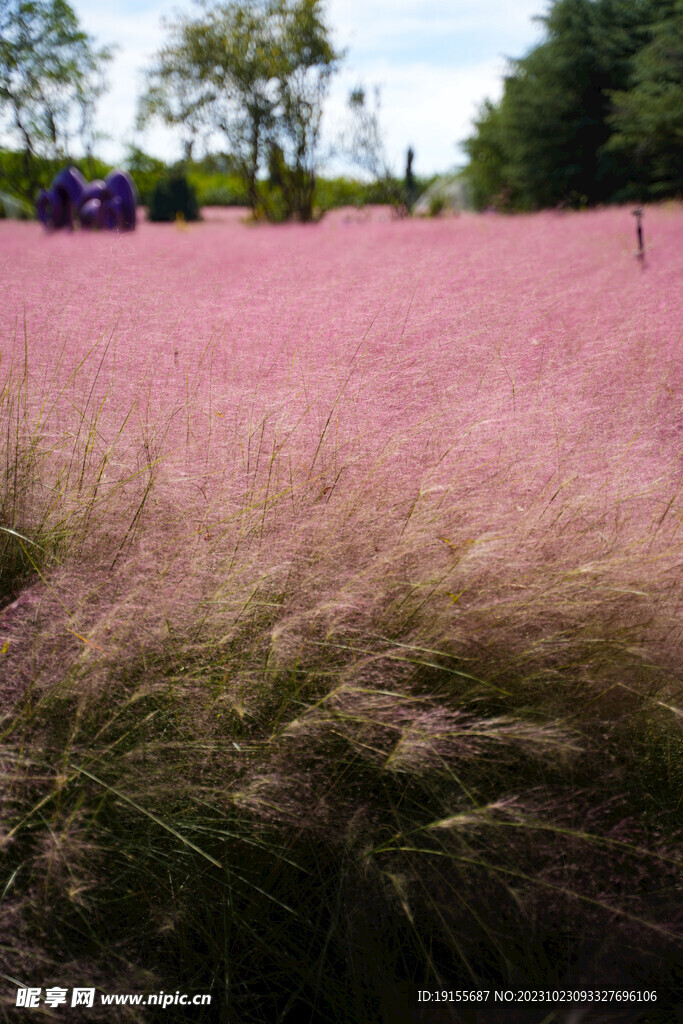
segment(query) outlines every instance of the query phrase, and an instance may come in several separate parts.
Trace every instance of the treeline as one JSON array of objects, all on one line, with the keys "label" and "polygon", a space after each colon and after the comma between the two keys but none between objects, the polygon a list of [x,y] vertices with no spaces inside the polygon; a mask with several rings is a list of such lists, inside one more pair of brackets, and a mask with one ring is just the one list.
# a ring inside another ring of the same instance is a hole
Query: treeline
[{"label": "treeline", "polygon": [[485,102],[475,123],[475,132],[464,144],[470,160],[465,172],[475,207],[525,210],[559,205],[580,206],[609,202],[653,200],[683,194],[683,0],[554,0],[543,18],[546,38],[523,58],[511,62],[500,103]]},{"label": "treeline", "polygon": [[[314,219],[319,211],[342,203],[405,199],[403,188],[389,175],[369,186],[345,179],[320,179],[322,114],[331,76],[336,72],[344,55],[332,46],[324,0],[210,0],[166,24],[167,39],[147,71],[145,88],[138,101],[138,127],[154,119],[176,129],[182,142],[185,159],[173,167],[133,149],[126,164],[153,219],[172,219],[173,210],[196,217],[198,204],[249,205],[255,218],[273,221]],[[49,185],[58,167],[68,162],[79,167],[89,180],[107,172],[94,155],[100,135],[96,129],[95,106],[105,87],[105,70],[113,51],[96,47],[93,39],[80,29],[76,14],[65,0],[4,0],[0,5],[0,132],[8,138],[7,149],[0,154],[0,211],[28,211],[37,191]],[[196,149],[218,139],[230,156],[193,160]],[[73,159],[73,145],[87,154],[85,160]]]},{"label": "treeline", "polygon": [[[182,178],[188,183],[198,206],[249,206],[249,195],[243,179],[229,154],[210,154],[200,159],[170,164],[131,146],[122,165],[131,175],[137,188],[140,203],[149,208],[155,196],[165,184]],[[40,188],[48,188],[57,172],[64,166],[64,157],[49,158],[20,151],[0,149],[0,217],[3,217],[3,199],[10,205],[12,215],[33,215],[35,195]],[[402,179],[362,181],[347,177],[328,177],[316,176],[314,190],[314,210],[320,214],[337,207],[351,205],[360,207],[368,204],[392,202],[406,188]],[[105,177],[112,167],[93,156],[68,161],[79,168],[88,180]],[[267,177],[259,182],[260,196],[272,196],[270,209],[275,208],[277,185]],[[414,178],[413,185],[415,191],[424,190],[432,179]]]},{"label": "treeline", "polygon": [[[174,211],[190,219],[201,205],[248,205],[255,219],[309,221],[329,207],[350,203],[388,202],[401,212],[408,211],[421,185],[412,174],[412,149],[405,180],[396,178],[384,159],[376,109],[365,104],[363,88],[354,90],[349,101],[351,163],[367,170],[371,164],[374,181],[368,185],[347,178],[321,179],[317,171],[322,160],[321,123],[331,77],[337,72],[344,55],[332,45],[324,0],[209,0],[165,23],[167,39],[146,71],[145,89],[138,99],[137,127],[156,119],[178,131],[185,158],[172,168],[134,148],[126,164],[153,219],[173,219]],[[0,152],[0,215],[16,209],[27,213],[38,189],[48,187],[58,167],[67,162],[78,166],[88,178],[103,177],[106,171],[94,155],[102,134],[96,129],[96,103],[106,87],[105,71],[113,50],[99,47],[81,28],[68,0],[1,0],[0,5],[0,133],[8,138],[7,150]],[[196,152],[216,142],[231,155],[196,161]],[[73,160],[73,145],[87,154],[85,160]]]},{"label": "treeline", "polygon": [[[242,206],[251,208],[252,195],[237,163],[230,153],[210,153],[200,159],[184,161],[171,166],[136,149],[130,149],[126,166],[135,181],[143,204],[149,206],[158,183],[178,174],[183,174],[194,191],[199,206]],[[399,178],[391,175],[375,176],[370,180],[360,180],[346,176],[330,177],[316,174],[312,185],[311,216],[316,217],[329,210],[344,206],[360,207],[372,204],[384,204],[408,207],[412,199],[427,188],[435,178],[418,176]],[[274,164],[257,182],[257,200],[262,209],[267,209],[270,221],[279,222],[291,219],[292,212],[282,198],[282,183],[278,165]]]}]

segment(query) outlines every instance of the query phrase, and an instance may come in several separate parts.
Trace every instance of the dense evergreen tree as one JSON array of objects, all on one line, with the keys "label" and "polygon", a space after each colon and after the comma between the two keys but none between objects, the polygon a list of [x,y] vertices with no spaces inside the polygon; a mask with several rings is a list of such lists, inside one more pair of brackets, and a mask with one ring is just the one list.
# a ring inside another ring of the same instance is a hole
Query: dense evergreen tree
[{"label": "dense evergreen tree", "polygon": [[470,158],[470,162],[467,171],[472,199],[475,208],[482,209],[489,205],[507,205],[511,199],[509,187],[505,171],[506,159],[506,149],[503,136],[501,106],[486,100],[481,107],[478,118],[474,122],[475,134],[464,143],[464,147]]},{"label": "dense evergreen tree", "polygon": [[633,61],[633,70],[630,90],[611,93],[613,112],[608,120],[615,133],[610,140],[610,149],[628,162],[632,180],[639,185],[641,194],[656,196],[683,192],[683,0],[677,0],[669,14],[655,25],[650,42],[637,53]]},{"label": "dense evergreen tree", "polygon": [[475,124],[475,134],[464,144],[471,161],[467,171],[475,201],[480,206],[496,203],[519,208],[603,202],[632,195],[638,182],[650,182],[666,195],[680,187],[681,91],[682,87],[681,32],[672,32],[672,24],[680,22],[682,0],[555,0],[542,20],[546,30],[545,39],[524,58],[511,62],[500,104],[485,103]]}]

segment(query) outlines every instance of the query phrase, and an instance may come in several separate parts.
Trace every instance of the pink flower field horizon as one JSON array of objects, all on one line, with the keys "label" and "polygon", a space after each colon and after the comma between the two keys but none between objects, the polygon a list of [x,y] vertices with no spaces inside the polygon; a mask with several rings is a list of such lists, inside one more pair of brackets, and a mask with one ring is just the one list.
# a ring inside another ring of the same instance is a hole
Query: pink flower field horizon
[{"label": "pink flower field horizon", "polygon": [[[680,770],[681,533],[683,461],[683,205],[672,203],[644,210],[645,260],[638,259],[631,208],[394,220],[382,212],[337,211],[315,225],[253,226],[237,211],[205,210],[203,222],[185,226],[142,223],[134,234],[45,233],[39,225],[0,221],[0,430],[4,484],[0,502],[0,765],[12,784],[0,800],[12,890],[0,909],[0,948],[12,949],[11,976],[118,990],[224,984],[238,1021],[462,1023],[458,1007],[415,1009],[417,988],[617,986],[658,988],[664,1005],[676,931],[673,835]],[[476,1024],[539,1024],[549,1008],[502,1007]],[[605,1008],[603,1024],[643,1024],[645,1007]],[[201,1023],[226,1020],[228,1002]]]}]

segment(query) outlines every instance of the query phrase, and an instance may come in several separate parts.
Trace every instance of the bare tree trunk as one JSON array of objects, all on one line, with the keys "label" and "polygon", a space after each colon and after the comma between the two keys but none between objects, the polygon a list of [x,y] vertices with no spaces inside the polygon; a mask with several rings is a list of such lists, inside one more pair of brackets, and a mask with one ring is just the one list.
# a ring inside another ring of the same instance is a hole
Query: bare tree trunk
[{"label": "bare tree trunk", "polygon": [[252,130],[251,149],[251,157],[248,175],[248,193],[251,210],[254,217],[257,217],[260,203],[259,200],[258,179],[257,181],[259,158],[259,135],[260,125],[258,119],[254,119]]}]

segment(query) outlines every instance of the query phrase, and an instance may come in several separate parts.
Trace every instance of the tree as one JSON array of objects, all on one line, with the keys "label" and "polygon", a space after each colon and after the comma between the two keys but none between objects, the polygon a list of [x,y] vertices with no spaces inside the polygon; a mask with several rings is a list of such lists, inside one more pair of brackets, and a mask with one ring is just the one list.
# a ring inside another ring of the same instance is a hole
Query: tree
[{"label": "tree", "polygon": [[477,118],[474,123],[475,134],[464,142],[463,146],[470,159],[465,175],[471,191],[472,201],[475,209],[481,210],[491,205],[504,208],[511,203],[513,198],[511,194],[505,168],[506,152],[501,123],[502,119],[500,106],[487,100],[482,104]]},{"label": "tree", "polygon": [[604,147],[611,133],[607,120],[611,107],[608,90],[623,87],[628,81],[630,61],[643,41],[643,19],[649,16],[650,3],[627,0],[557,0],[543,19],[548,37],[526,57],[515,63],[507,80],[501,109],[511,189],[527,197],[533,205],[551,205],[564,202],[596,202],[606,200],[623,182],[623,168]]},{"label": "tree", "polygon": [[560,0],[544,19],[548,36],[547,41],[533,50],[526,58],[512,63],[512,73],[506,78],[501,113],[509,189],[534,205],[544,206],[588,195],[595,176],[594,158],[599,139],[598,95],[592,84],[592,70],[595,64],[590,31],[591,0]]},{"label": "tree", "polygon": [[[330,43],[321,0],[231,0],[213,5],[201,3],[199,17],[182,17],[169,24],[170,38],[148,73],[148,85],[139,107],[139,124],[144,125],[152,116],[181,127],[188,139],[218,131],[226,136],[230,152],[245,183],[252,212],[276,220],[278,215],[306,220],[312,217],[315,171],[323,105],[330,78],[341,59]],[[270,200],[258,178],[268,164],[276,170],[278,204]]]},{"label": "tree", "polygon": [[341,140],[341,149],[344,155],[373,179],[375,193],[379,202],[390,203],[400,217],[410,211],[404,183],[396,178],[388,162],[380,120],[380,89],[375,87],[373,103],[369,102],[365,88],[359,84],[348,96],[349,124]]},{"label": "tree", "polygon": [[318,2],[301,2],[288,4],[285,0],[281,0],[276,6],[276,17],[279,21],[284,62],[284,72],[279,82],[280,126],[279,141],[284,159],[281,168],[281,188],[287,216],[299,216],[304,220],[310,219],[313,206],[316,165],[318,156],[323,108],[330,78],[342,57],[332,49],[322,15],[322,5]]},{"label": "tree", "polygon": [[651,39],[634,58],[630,89],[611,93],[613,112],[608,121],[615,132],[610,142],[610,150],[630,161],[635,181],[640,187],[640,198],[649,195],[681,194],[683,190],[683,0],[676,0],[669,14],[653,27]]},{"label": "tree", "polygon": [[604,202],[622,195],[633,175],[633,167],[611,144],[615,98],[628,92],[641,53],[652,38],[652,28],[672,6],[676,0],[555,0],[541,20],[547,30],[543,41],[522,59],[511,61],[500,104],[485,107],[475,125],[475,134],[464,144],[471,158],[467,174],[480,206],[503,194],[513,206],[524,208],[555,205]]},{"label": "tree", "polygon": [[418,187],[413,170],[413,164],[415,157],[415,152],[410,145],[406,154],[406,167],[404,179],[404,185],[407,205],[411,210],[415,201]]},{"label": "tree", "polygon": [[86,151],[90,153],[94,136],[93,107],[104,88],[103,67],[112,55],[107,48],[96,50],[90,37],[80,29],[75,13],[65,0],[0,0],[0,114],[10,134],[18,136],[24,149],[27,172],[35,156],[58,157],[68,155],[72,136],[79,135]]}]

